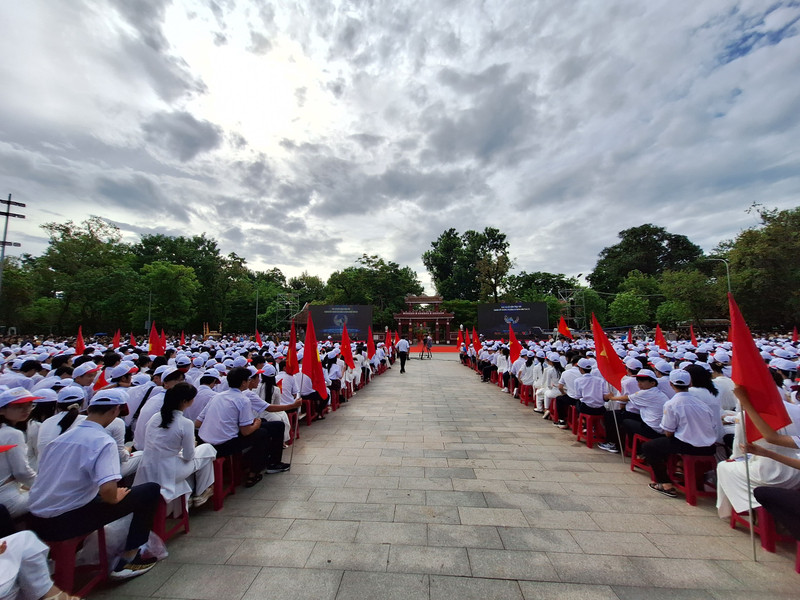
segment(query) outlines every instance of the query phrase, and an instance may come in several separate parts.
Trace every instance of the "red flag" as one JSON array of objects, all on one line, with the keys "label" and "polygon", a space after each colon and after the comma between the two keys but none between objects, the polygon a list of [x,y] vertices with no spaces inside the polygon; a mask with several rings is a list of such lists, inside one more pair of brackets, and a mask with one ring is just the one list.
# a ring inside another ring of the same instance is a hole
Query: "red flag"
[{"label": "red flag", "polygon": [[185,345],[185,335],[183,329],[181,332],[180,340],[180,344],[181,346]]},{"label": "red flag", "polygon": [[368,327],[367,351],[368,359],[371,360],[375,354],[376,351],[371,326]]},{"label": "red flag", "polygon": [[97,380],[93,385],[93,390],[98,391],[103,388],[110,384],[106,379],[105,374],[105,369],[100,371],[100,375]]},{"label": "red flag", "polygon": [[134,337],[132,333],[131,332],[130,338],[129,345],[133,347],[136,347],[136,342]]},{"label": "red flag", "polygon": [[387,329],[385,339],[385,344],[387,347],[391,346],[392,342],[391,340],[392,340],[391,334]]},{"label": "red flag", "polygon": [[[732,294],[728,293],[733,351],[731,359],[732,367],[731,379],[738,385],[745,389],[754,408],[770,427],[777,430],[790,424],[791,422],[778,389],[756,346],[749,329],[740,312]],[[753,442],[763,437],[748,417],[746,417],[746,426],[747,442]]]},{"label": "red flag", "polygon": [[798,341],[798,331],[797,326],[794,326],[793,331],[792,337],[792,341],[793,343],[797,343]]},{"label": "red flag", "polygon": [[117,329],[117,330],[112,339],[112,348],[116,349],[117,348],[121,345],[120,340],[121,334],[120,329]]},{"label": "red flag", "polygon": [[149,336],[148,345],[148,353],[151,354],[157,355],[160,347],[160,340],[156,331],[154,322],[152,322]]},{"label": "red flag", "polygon": [[75,344],[75,348],[76,356],[82,355],[86,347],[85,346],[84,339],[82,333],[82,326],[79,326],[79,330]]},{"label": "red flag", "polygon": [[343,327],[342,337],[340,347],[343,360],[350,369],[355,369],[354,361],[352,353],[351,343],[345,323]]},{"label": "red flag", "polygon": [[563,316],[561,316],[559,321],[558,328],[558,333],[569,339],[574,341],[574,338],[569,329]]},{"label": "red flag", "polygon": [[285,362],[284,371],[289,375],[293,375],[299,372],[297,353],[297,340],[294,319],[291,324],[290,338],[288,355]]},{"label": "red flag", "polygon": [[474,326],[473,325],[472,334],[472,344],[475,351],[476,355],[480,354],[481,348],[480,340],[477,334]]},{"label": "red flag", "polygon": [[258,330],[256,330],[255,339],[256,343],[259,347],[263,346],[262,339]]},{"label": "red flag", "polygon": [[302,373],[311,379],[313,388],[325,400],[328,396],[328,392],[325,383],[325,379],[318,351],[317,342],[311,315],[309,313],[307,323],[305,344],[304,345],[304,359],[302,365]]},{"label": "red flag", "polygon": [[693,325],[691,323],[690,326],[690,332],[691,344],[696,347],[698,346],[698,343],[693,329]]},{"label": "red flag", "polygon": [[663,350],[668,350],[668,345],[659,324],[657,324],[655,332],[655,342],[658,347]]},{"label": "red flag", "polygon": [[727,338],[726,338],[728,342],[732,342],[732,328],[733,327],[729,326],[727,334]]},{"label": "red flag", "polygon": [[627,343],[632,344],[633,342],[632,329],[629,328],[627,336]]},{"label": "red flag", "polygon": [[149,336],[148,345],[148,353],[151,354],[157,355],[160,347],[160,340],[156,331],[154,322],[152,322]]},{"label": "red flag", "polygon": [[595,353],[597,362],[597,366],[601,374],[606,381],[618,390],[622,390],[621,381],[626,374],[626,367],[614,349],[593,313],[592,316],[592,328],[595,344]]},{"label": "red flag", "polygon": [[400,337],[398,332],[396,330],[395,335],[395,346],[399,343],[401,338]]},{"label": "red flag", "polygon": [[457,343],[457,347],[460,349],[463,342],[463,335],[461,329],[459,329]]},{"label": "red flag", "polygon": [[510,359],[512,363],[516,361],[519,357],[521,353],[522,347],[521,343],[517,339],[512,328],[511,324],[509,324],[509,335],[510,355]]}]

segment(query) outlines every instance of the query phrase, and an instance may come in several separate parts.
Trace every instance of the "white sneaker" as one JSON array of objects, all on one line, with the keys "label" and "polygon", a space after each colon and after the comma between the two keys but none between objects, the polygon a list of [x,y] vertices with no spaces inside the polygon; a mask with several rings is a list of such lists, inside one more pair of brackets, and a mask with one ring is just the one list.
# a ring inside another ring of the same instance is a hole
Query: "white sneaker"
[{"label": "white sneaker", "polygon": [[191,498],[191,507],[197,507],[201,506],[207,502],[209,498],[213,495],[213,486],[209,486],[205,491],[198,495]]},{"label": "white sneaker", "polygon": [[509,393],[509,392],[508,388],[503,388],[501,391],[505,393]]},{"label": "white sneaker", "polygon": [[616,444],[608,442],[604,443],[598,444],[598,448],[611,453],[619,453],[619,449],[617,448]]}]

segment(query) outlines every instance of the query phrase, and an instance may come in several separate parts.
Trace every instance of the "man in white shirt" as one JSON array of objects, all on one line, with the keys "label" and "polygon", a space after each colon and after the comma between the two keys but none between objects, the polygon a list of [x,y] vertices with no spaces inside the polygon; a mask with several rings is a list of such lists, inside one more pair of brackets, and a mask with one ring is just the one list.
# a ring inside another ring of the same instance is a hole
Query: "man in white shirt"
[{"label": "man in white shirt", "polygon": [[408,356],[410,346],[408,341],[404,335],[397,344],[397,350],[400,361],[401,366],[400,373],[405,373],[405,366]]},{"label": "man in white shirt", "polygon": [[78,426],[60,436],[47,445],[40,457],[38,476],[30,492],[31,527],[44,541],[62,541],[88,533],[129,514],[133,514],[122,556],[115,566],[110,576],[114,579],[124,579],[143,574],[153,567],[156,559],[143,559],[139,550],[147,541],[160,496],[160,486],[152,482],[127,489],[118,487],[117,482],[121,479],[119,455],[115,442],[104,429],[127,408],[125,397],[112,389],[92,399],[88,409],[88,417]]}]

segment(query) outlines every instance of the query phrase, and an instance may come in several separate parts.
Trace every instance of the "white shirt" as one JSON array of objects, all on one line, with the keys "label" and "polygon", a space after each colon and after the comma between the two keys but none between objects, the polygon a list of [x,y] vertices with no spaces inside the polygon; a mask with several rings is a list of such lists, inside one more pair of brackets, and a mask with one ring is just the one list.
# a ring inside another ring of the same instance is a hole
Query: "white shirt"
[{"label": "white shirt", "polygon": [[397,344],[396,347],[399,353],[400,352],[408,352],[410,347],[409,343],[406,339],[402,338]]},{"label": "white shirt", "polygon": [[287,374],[281,370],[276,377],[276,385],[279,389],[281,394],[281,404],[291,404],[295,401],[295,397],[299,392],[295,377]]},{"label": "white shirt", "polygon": [[722,422],[722,412],[719,397],[712,394],[709,390],[703,388],[689,387],[689,393],[695,396],[710,408],[715,418],[715,431],[717,435],[717,442],[723,442],[724,430]]},{"label": "white shirt", "polygon": [[178,463],[194,460],[195,451],[194,423],[186,418],[180,410],[174,410],[172,423],[166,428],[161,427],[162,417],[160,413],[153,416],[148,422],[146,427],[144,451],[133,485],[149,482],[159,483],[163,497],[170,500],[180,495],[191,492],[191,488],[184,479],[178,483],[176,474]]},{"label": "white shirt", "polygon": [[716,418],[710,407],[697,398],[697,396],[687,392],[680,392],[665,403],[661,425],[662,431],[674,433],[677,439],[696,447],[707,447],[713,445],[717,440],[714,420]]},{"label": "white shirt", "polygon": [[193,422],[194,422],[208,404],[217,394],[215,390],[204,384],[197,386],[197,393],[192,404],[183,411],[183,416]]},{"label": "white shirt", "polygon": [[672,398],[676,393],[670,384],[668,376],[658,377],[657,381],[658,387],[668,398]]},{"label": "white shirt", "polygon": [[[58,423],[66,416],[67,412],[60,412],[45,420],[40,426],[37,441],[37,452],[40,460],[45,447],[62,433]],[[78,426],[82,421],[86,419],[86,415],[79,415],[67,430],[68,432]]]},{"label": "white shirt", "polygon": [[11,477],[21,484],[29,486],[33,483],[36,477],[36,473],[30,466],[27,459],[28,450],[23,432],[5,423],[0,428],[0,445],[9,445],[13,444],[17,446],[5,452],[0,454],[0,484],[4,483]]},{"label": "white shirt", "polygon": [[603,397],[606,390],[606,382],[601,378],[595,377],[590,373],[582,374],[575,380],[575,388],[578,399],[591,408],[599,408],[604,406],[605,402]]},{"label": "white shirt", "polygon": [[251,425],[254,420],[251,404],[248,398],[238,389],[230,389],[225,392],[216,395],[205,408],[197,419],[203,421],[199,431],[200,438],[205,442],[217,445],[228,441],[237,437],[240,433],[239,428]]},{"label": "white shirt", "polygon": [[121,479],[119,458],[115,442],[98,423],[84,420],[78,427],[64,433],[46,447],[40,457],[40,472],[30,492],[30,512],[39,517],[51,518],[83,506],[92,501],[97,495],[102,484]]},{"label": "white shirt", "polygon": [[160,411],[164,401],[165,390],[162,388],[152,392],[142,408],[135,424],[133,441],[134,447],[138,450],[143,449],[145,442],[145,434],[147,424],[152,416]]},{"label": "white shirt", "polygon": [[578,368],[573,366],[563,372],[559,380],[560,384],[564,385],[567,395],[572,398],[577,398],[577,393],[575,387],[575,382],[581,374]]},{"label": "white shirt", "polygon": [[632,406],[636,408],[644,423],[656,431],[662,434],[661,423],[664,404],[670,399],[656,387],[648,389],[639,389],[634,393],[628,395],[629,399],[626,410],[630,410]]},{"label": "white shirt", "polygon": [[[128,402],[129,414],[123,418],[127,426],[130,425],[132,421],[134,413],[135,413],[148,391],[157,385],[151,381],[145,384],[128,388]],[[149,394],[152,396],[156,392],[155,390]]]}]

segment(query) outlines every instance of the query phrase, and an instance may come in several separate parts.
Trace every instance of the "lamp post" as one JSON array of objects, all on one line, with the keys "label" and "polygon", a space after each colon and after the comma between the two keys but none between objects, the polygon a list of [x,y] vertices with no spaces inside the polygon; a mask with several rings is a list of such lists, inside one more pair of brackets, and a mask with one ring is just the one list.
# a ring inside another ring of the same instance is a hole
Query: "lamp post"
[{"label": "lamp post", "polygon": [[725,263],[727,280],[728,294],[732,293],[730,273],[730,269],[728,260],[720,258],[706,258],[705,261],[716,261]]}]

